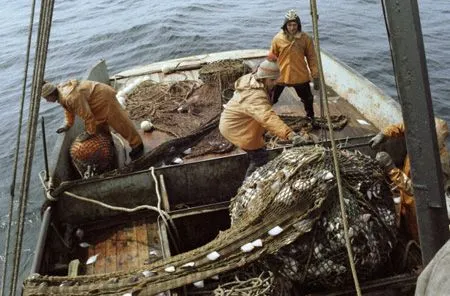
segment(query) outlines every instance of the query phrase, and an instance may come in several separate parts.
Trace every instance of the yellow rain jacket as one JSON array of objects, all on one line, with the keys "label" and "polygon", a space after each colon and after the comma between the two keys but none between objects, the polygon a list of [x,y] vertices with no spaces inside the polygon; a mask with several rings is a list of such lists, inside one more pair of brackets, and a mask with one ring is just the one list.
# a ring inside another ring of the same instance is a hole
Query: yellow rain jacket
[{"label": "yellow rain jacket", "polygon": [[[406,155],[402,171],[396,168],[390,171],[388,174],[392,182],[400,189],[401,205],[401,212],[402,220],[407,224],[403,226],[412,238],[419,242],[416,210],[414,197],[410,179],[411,177],[411,172],[409,155]],[[444,175],[444,185],[445,187],[448,179],[449,165],[449,160],[447,148],[445,144],[445,140],[448,135],[448,127],[444,120],[436,119],[436,126],[441,162]],[[396,125],[391,125],[383,130],[383,134],[386,136],[396,138],[404,136],[405,130],[404,124],[401,123]]]},{"label": "yellow rain jacket", "polygon": [[259,149],[265,146],[263,135],[266,130],[283,139],[287,139],[293,131],[280,119],[273,109],[263,83],[256,80],[254,74],[247,74],[238,79],[235,83],[235,90],[234,95],[230,101],[225,105],[220,120],[219,128],[222,135],[233,144],[245,150],[254,150]]},{"label": "yellow rain jacket", "polygon": [[310,81],[310,72],[313,79],[318,77],[317,59],[312,39],[306,32],[299,32],[290,40],[287,34],[282,30],[273,38],[270,51],[277,57],[277,61],[280,68],[281,75],[277,82],[280,84],[287,85],[302,84]]},{"label": "yellow rain jacket", "polygon": [[98,127],[103,129],[102,125],[107,124],[115,130],[124,138],[129,142],[130,147],[134,148],[143,142],[137,131],[132,121],[129,119],[127,114],[116,99],[116,93],[114,89],[108,85],[92,81],[83,81],[71,80],[62,84],[58,85],[59,98],[59,102],[63,107],[65,111],[65,121],[67,126],[71,127],[74,123],[75,115],[77,115],[83,119],[85,123],[85,130],[90,134],[96,134]]}]

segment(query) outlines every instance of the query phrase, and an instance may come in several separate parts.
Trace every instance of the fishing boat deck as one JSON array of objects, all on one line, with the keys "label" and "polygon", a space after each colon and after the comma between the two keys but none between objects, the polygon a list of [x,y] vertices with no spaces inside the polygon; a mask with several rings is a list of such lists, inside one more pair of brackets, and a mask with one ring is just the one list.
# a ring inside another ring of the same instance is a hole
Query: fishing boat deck
[{"label": "fishing boat deck", "polygon": [[[190,250],[202,245],[213,239],[217,234],[219,229],[226,229],[230,226],[226,210],[214,212],[208,217],[208,221],[213,221],[216,228],[213,232],[208,232],[203,223],[206,214],[202,214],[203,220],[196,221],[196,216],[191,216],[187,222],[182,219],[176,219],[177,228],[185,239],[161,238],[161,227],[165,227],[161,222],[156,220],[156,216],[146,217],[136,216],[130,221],[130,216],[103,223],[99,222],[92,226],[87,225],[83,226],[88,235],[83,239],[90,244],[87,248],[78,248],[77,257],[84,261],[93,256],[97,255],[95,262],[86,266],[82,273],[87,274],[100,274],[112,272],[125,271],[143,267],[148,263],[163,257]],[[198,60],[180,59],[150,65],[130,71],[123,72],[113,77],[113,85],[120,90],[144,77],[157,82],[168,82],[184,80],[197,80],[199,75]],[[328,85],[326,90],[330,115],[334,116],[344,115],[348,120],[344,128],[334,131],[334,139],[360,139],[367,142],[367,137],[378,132],[378,128],[371,122],[346,99],[340,96]],[[305,116],[304,106],[293,88],[285,88],[278,103],[273,107],[279,115],[296,116]],[[170,134],[157,130],[145,133],[139,128],[139,132],[144,140],[145,152],[150,151],[159,145],[173,138]],[[188,163],[205,159],[246,153],[237,148],[225,154],[209,154],[190,158],[183,162]],[[264,57],[253,52],[247,52],[248,56],[239,56],[234,58],[242,58],[254,70]],[[314,109],[317,118],[321,116],[319,93],[314,90]],[[181,68],[177,71],[164,74],[161,69],[171,64]],[[323,132],[319,129],[310,130],[314,140],[320,140]],[[202,63],[206,61],[220,59],[220,56],[206,56],[201,58]],[[170,241],[171,245],[164,245],[163,241]],[[173,245],[177,241],[181,241],[182,245]]]},{"label": "fishing boat deck", "polygon": [[[378,128],[351,104],[344,98],[338,95],[331,87],[327,86],[327,95],[329,108],[331,116],[336,116],[343,115],[347,117],[348,121],[344,128],[339,130],[334,130],[335,139],[355,138],[372,135],[378,132]],[[274,107],[275,111],[280,115],[301,116],[305,116],[304,106],[300,99],[296,94],[293,88],[285,88],[278,103]],[[150,151],[164,142],[174,138],[171,134],[156,130],[149,132],[145,132],[139,128],[139,132],[144,142],[145,152]],[[150,79],[159,82],[164,82],[188,79],[198,79],[198,70],[187,70],[180,73],[167,74],[159,73],[154,73],[150,75]],[[314,91],[314,107],[316,118],[321,116],[319,93]],[[210,153],[208,156],[193,157],[188,161],[193,161],[210,157],[218,156]],[[319,139],[322,132],[319,128],[309,132]],[[254,68],[261,59],[245,61]],[[239,149],[235,149],[226,155],[241,153],[245,152]],[[136,126],[140,127],[137,121]]]}]

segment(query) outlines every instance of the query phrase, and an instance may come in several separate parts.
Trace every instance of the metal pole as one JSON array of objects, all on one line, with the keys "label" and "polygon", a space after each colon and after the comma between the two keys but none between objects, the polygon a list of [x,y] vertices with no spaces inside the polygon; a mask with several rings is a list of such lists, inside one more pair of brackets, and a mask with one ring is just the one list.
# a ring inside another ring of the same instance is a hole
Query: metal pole
[{"label": "metal pole", "polygon": [[45,164],[45,182],[49,180],[49,174],[48,157],[47,150],[46,139],[45,126],[44,117],[42,117],[41,126],[42,130],[43,144],[44,160]]},{"label": "metal pole", "polygon": [[418,5],[416,0],[391,1],[383,0],[383,5],[397,87],[400,102],[406,131],[406,143],[411,162],[411,170],[416,206],[423,263],[427,264],[446,241],[449,236],[448,223],[443,186],[442,172],[437,144],[434,116],[421,28]]}]

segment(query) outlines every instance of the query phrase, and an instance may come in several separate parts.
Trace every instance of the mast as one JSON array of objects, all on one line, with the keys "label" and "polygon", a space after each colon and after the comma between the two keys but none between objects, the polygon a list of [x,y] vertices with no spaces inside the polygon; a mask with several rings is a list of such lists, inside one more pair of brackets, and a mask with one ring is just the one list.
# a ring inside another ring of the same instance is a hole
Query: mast
[{"label": "mast", "polygon": [[448,239],[449,235],[448,223],[443,186],[442,172],[437,142],[433,109],[420,20],[417,0],[408,0],[398,1],[382,0],[383,5],[393,64],[399,98],[406,130],[406,143],[411,162],[411,173],[415,199],[419,229],[419,235],[423,261],[424,265],[428,263],[434,255]]}]

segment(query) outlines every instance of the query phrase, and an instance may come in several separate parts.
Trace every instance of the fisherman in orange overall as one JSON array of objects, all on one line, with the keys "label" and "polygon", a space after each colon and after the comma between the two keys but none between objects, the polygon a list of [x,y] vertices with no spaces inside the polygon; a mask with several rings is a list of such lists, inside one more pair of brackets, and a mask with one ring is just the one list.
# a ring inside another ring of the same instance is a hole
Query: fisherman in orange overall
[{"label": "fisherman in orange overall", "polygon": [[246,173],[246,177],[258,168],[268,162],[268,153],[265,147],[264,134],[266,129],[280,138],[291,140],[294,146],[301,145],[309,141],[302,136],[295,133],[290,127],[285,124],[275,112],[272,107],[271,93],[279,75],[279,69],[276,63],[271,61],[265,60],[259,66],[256,72],[245,75],[239,78],[235,83],[235,91],[233,96],[230,101],[226,104],[220,118],[219,129],[222,135],[232,143],[247,152],[250,163]]},{"label": "fisherman in orange overall", "polygon": [[308,34],[302,31],[300,19],[295,10],[289,10],[285,17],[281,31],[273,38],[268,59],[277,62],[280,68],[281,74],[274,89],[273,100],[275,104],[285,87],[293,87],[303,102],[307,117],[311,120],[314,127],[314,120],[313,97],[310,86],[310,75],[314,83],[314,89],[319,90],[320,86],[316,55],[312,39]]},{"label": "fisherman in orange overall", "polygon": [[143,142],[133,123],[116,99],[116,91],[110,86],[99,82],[84,80],[71,80],[57,86],[49,82],[45,82],[42,88],[41,96],[45,98],[47,102],[57,102],[63,106],[65,113],[65,125],[55,132],[62,133],[68,131],[74,124],[75,114],[84,120],[85,126],[85,131],[76,140],[83,142],[90,138],[98,132],[109,132],[109,126],[119,133],[122,137],[126,139],[132,149],[128,156],[133,160],[139,157],[143,154]]},{"label": "fisherman in orange overall", "polygon": [[[381,166],[384,167],[386,173],[393,184],[400,192],[400,204],[401,208],[400,213],[400,227],[405,230],[409,237],[419,242],[417,219],[414,194],[411,181],[410,164],[409,156],[406,154],[402,170],[396,167],[391,157],[385,152],[379,152],[376,157]],[[450,170],[448,149],[445,144],[445,140],[449,134],[447,124],[444,120],[436,118],[435,122],[442,168],[444,175],[444,186],[447,191]],[[384,142],[389,138],[395,138],[404,137],[405,131],[405,125],[402,123],[389,126],[379,133],[369,141],[373,149],[377,149]]]}]

